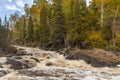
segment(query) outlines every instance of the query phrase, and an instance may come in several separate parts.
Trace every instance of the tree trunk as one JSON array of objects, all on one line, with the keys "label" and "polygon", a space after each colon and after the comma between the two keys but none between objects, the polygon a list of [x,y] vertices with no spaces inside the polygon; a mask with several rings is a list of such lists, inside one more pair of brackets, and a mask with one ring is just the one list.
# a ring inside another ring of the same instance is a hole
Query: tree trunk
[{"label": "tree trunk", "polygon": [[101,4],[101,27],[103,27],[103,17],[104,15],[103,16],[104,11],[103,6],[104,8],[104,5],[102,1]]},{"label": "tree trunk", "polygon": [[112,32],[113,44],[113,48],[114,46],[113,52],[116,53],[116,47],[115,36],[115,32],[113,28],[114,26],[115,28],[116,18],[118,13],[119,5],[118,5],[116,10],[114,20],[113,21]]},{"label": "tree trunk", "polygon": [[109,42],[106,42],[106,50],[108,50]]}]

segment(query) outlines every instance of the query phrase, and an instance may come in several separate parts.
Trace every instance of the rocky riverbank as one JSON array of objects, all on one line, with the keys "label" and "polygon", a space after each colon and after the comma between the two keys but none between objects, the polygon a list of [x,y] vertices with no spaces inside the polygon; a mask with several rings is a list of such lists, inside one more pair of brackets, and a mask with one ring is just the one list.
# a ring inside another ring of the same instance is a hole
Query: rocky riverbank
[{"label": "rocky riverbank", "polygon": [[120,54],[118,51],[117,54],[115,54],[111,51],[106,51],[102,49],[99,49],[95,48],[97,49],[86,50],[88,49],[80,50],[82,49],[77,49],[69,51],[68,55],[67,55],[66,59],[73,60],[77,60],[81,59],[85,60],[88,64],[90,64],[95,67],[116,67],[119,63],[120,65],[120,58],[117,56]]},{"label": "rocky riverbank", "polygon": [[15,46],[15,45],[13,46],[17,48],[17,50],[16,54],[13,55],[8,57],[1,57],[0,60],[0,80],[120,80],[120,68],[101,67],[97,68],[98,67],[93,67],[89,64],[88,64],[83,60],[66,60],[64,56],[57,53],[58,52],[51,51],[47,51],[41,50],[38,48],[33,48],[27,47]]}]

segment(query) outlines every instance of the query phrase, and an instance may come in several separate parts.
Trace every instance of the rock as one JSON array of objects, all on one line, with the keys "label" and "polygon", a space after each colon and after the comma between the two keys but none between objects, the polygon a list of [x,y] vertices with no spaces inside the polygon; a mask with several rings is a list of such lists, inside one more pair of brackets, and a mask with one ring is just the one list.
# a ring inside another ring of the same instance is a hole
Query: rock
[{"label": "rock", "polygon": [[51,57],[49,56],[47,56],[46,59],[51,59]]},{"label": "rock", "polygon": [[26,51],[24,50],[18,50],[16,56],[22,56],[26,55]]},{"label": "rock", "polygon": [[20,60],[12,59],[14,58],[11,58],[7,59],[6,65],[7,64],[11,64],[11,67],[9,67],[16,70],[23,69],[23,64]]},{"label": "rock", "polygon": [[25,68],[30,68],[38,66],[37,65],[37,64],[34,60],[30,59],[31,60],[23,60],[23,64]]},{"label": "rock", "polygon": [[32,59],[36,61],[36,62],[40,62],[40,60],[34,57],[29,58]]},{"label": "rock", "polygon": [[18,51],[17,50],[16,48],[12,46],[7,46],[9,47],[4,47],[3,50],[4,53],[7,54],[14,54]]},{"label": "rock", "polygon": [[105,66],[110,67],[116,67],[119,63],[120,65],[120,60],[117,55],[116,55],[109,51],[101,50],[103,49],[97,49],[85,50],[75,49],[77,50],[73,50],[69,51],[69,55],[65,58],[71,60],[78,60],[82,59],[86,61],[89,65],[90,64],[95,67],[107,67]]},{"label": "rock", "polygon": [[25,55],[29,56],[33,56],[33,53],[29,53],[25,50],[21,48],[17,50],[16,56],[25,56]]},{"label": "rock", "polygon": [[11,68],[17,70],[30,68],[35,67],[37,64],[35,61],[30,59],[31,60],[25,60],[21,59],[23,60],[18,60],[13,58],[9,58],[6,63],[7,64],[11,64]]},{"label": "rock", "polygon": [[52,66],[54,64],[52,63],[48,62],[50,63],[46,63],[46,66]]},{"label": "rock", "polygon": [[9,72],[4,70],[0,70],[0,77],[2,77],[9,73]]},{"label": "rock", "polygon": [[12,58],[19,59],[24,59],[20,56],[12,56]]},{"label": "rock", "polygon": [[3,68],[2,64],[0,62],[0,68]]}]

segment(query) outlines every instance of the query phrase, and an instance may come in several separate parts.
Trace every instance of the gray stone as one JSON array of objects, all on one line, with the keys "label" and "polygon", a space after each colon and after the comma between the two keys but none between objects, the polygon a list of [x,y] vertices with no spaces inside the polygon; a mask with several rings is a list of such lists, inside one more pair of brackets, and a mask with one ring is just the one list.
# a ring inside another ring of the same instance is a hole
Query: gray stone
[{"label": "gray stone", "polygon": [[2,77],[9,73],[9,72],[4,70],[0,70],[0,77]]},{"label": "gray stone", "polygon": [[17,70],[30,68],[34,67],[38,64],[33,60],[29,59],[30,60],[18,60],[13,58],[9,58],[6,63],[7,64],[11,64],[11,68]]},{"label": "gray stone", "polygon": [[11,68],[16,70],[23,69],[23,65],[21,61],[16,59],[11,58],[7,59],[6,65],[7,64],[11,64]]},{"label": "gray stone", "polygon": [[34,60],[30,59],[28,60],[23,60],[23,64],[24,68],[30,68],[38,66],[37,65],[37,64]]}]

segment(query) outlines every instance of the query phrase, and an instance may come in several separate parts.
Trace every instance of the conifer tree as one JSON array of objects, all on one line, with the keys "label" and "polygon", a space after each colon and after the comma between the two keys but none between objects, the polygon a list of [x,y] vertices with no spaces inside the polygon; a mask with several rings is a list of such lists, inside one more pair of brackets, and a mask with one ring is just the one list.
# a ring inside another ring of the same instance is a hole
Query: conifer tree
[{"label": "conifer tree", "polygon": [[61,4],[61,0],[53,0],[52,9],[52,20],[53,24],[51,30],[51,37],[53,42],[57,42],[58,44],[64,42],[65,35],[65,31],[64,24],[65,26],[65,21],[63,13]]},{"label": "conifer tree", "polygon": [[22,20],[22,43],[24,43],[26,35],[26,19],[24,15],[22,18],[23,22]]},{"label": "conifer tree", "polygon": [[34,27],[32,17],[30,14],[29,18],[27,30],[27,39],[28,41],[32,41],[33,40],[33,36],[34,30],[33,31]]},{"label": "conifer tree", "polygon": [[44,44],[48,42],[49,40],[49,29],[47,21],[48,21],[47,18],[48,20],[48,15],[47,4],[45,0],[42,0],[41,2],[40,15],[40,20],[39,33],[39,39],[40,43]]}]

